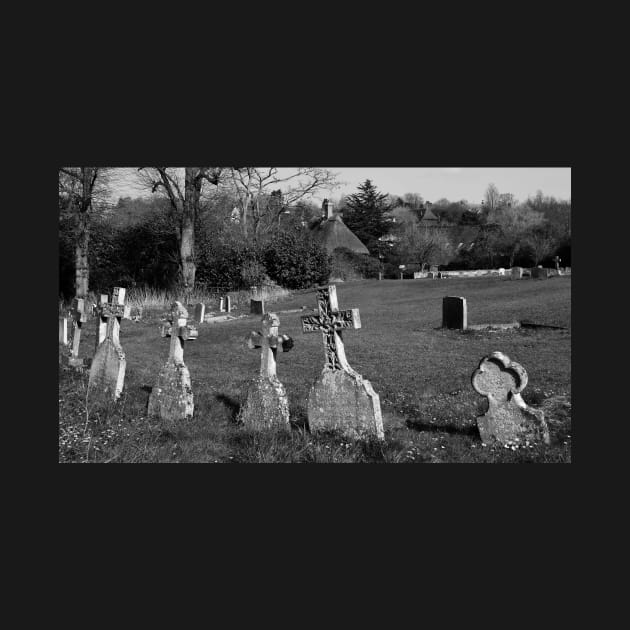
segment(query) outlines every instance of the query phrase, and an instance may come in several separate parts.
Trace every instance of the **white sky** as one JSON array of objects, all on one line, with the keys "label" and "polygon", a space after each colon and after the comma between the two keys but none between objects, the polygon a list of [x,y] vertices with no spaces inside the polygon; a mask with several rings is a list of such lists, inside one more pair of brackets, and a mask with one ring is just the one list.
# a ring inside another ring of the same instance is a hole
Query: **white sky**
[{"label": "white sky", "polygon": [[[540,189],[544,195],[567,200],[571,198],[571,168],[513,167],[437,167],[433,168],[397,167],[361,167],[353,168],[332,166],[327,168],[338,174],[343,185],[333,191],[321,192],[312,199],[318,203],[325,197],[337,200],[341,195],[356,192],[358,184],[370,178],[380,191],[401,196],[406,193],[418,193],[426,200],[434,202],[442,197],[453,201],[465,199],[471,203],[480,203],[489,184],[494,182],[500,193],[513,193],[518,200],[523,201]],[[119,196],[144,196],[148,194],[133,185],[133,174],[129,177],[123,178],[112,192],[112,199],[116,201]],[[291,172],[289,168],[281,168],[281,172]],[[135,169],[120,169],[132,173]]]}]

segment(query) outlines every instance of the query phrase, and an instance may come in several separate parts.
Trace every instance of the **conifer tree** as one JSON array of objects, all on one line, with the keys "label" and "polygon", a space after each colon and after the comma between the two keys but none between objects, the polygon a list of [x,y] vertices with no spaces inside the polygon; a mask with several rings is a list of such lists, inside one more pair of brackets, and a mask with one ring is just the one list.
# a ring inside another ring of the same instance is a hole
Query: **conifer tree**
[{"label": "conifer tree", "polygon": [[378,253],[378,239],[388,233],[390,226],[389,221],[383,214],[392,208],[388,200],[388,195],[384,193],[379,193],[375,185],[367,178],[358,188],[359,192],[348,196],[345,201],[345,207],[343,221],[366,246],[372,255]]}]

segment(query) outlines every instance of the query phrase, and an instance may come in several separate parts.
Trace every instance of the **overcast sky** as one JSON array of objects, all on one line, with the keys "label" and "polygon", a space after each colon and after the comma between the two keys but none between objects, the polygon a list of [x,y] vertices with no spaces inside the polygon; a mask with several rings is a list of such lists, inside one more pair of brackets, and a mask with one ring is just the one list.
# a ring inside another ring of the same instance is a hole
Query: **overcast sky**
[{"label": "overcast sky", "polygon": [[[320,201],[325,197],[337,199],[343,194],[349,194],[356,192],[358,184],[370,178],[380,191],[401,196],[406,193],[418,193],[426,200],[434,202],[442,197],[454,201],[465,199],[471,203],[480,203],[489,184],[494,182],[500,193],[513,193],[518,200],[523,201],[540,189],[544,195],[567,200],[571,198],[571,168],[542,168],[538,167],[502,168],[497,167],[435,168],[366,167],[354,168],[332,166],[328,168],[339,175],[339,180],[345,183],[339,188],[319,194],[313,200]],[[119,184],[112,192],[112,198],[116,199],[120,196],[138,196],[147,194],[135,187],[130,179]],[[291,171],[282,167],[281,171]]]}]

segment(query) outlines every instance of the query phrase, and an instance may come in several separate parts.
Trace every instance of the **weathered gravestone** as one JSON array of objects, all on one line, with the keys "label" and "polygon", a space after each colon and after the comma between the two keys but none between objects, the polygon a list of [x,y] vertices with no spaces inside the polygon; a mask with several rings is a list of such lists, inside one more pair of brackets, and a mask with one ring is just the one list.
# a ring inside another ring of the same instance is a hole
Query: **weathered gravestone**
[{"label": "weathered gravestone", "polygon": [[122,318],[130,319],[130,307],[124,304],[125,289],[117,287],[113,289],[112,301],[108,304],[106,295],[101,295],[101,303],[94,308],[97,322],[97,348],[91,364],[87,391],[110,396],[117,400],[123,389],[126,364],[126,359],[119,340],[120,325]]},{"label": "weathered gravestone", "polygon": [[256,315],[262,315],[265,313],[264,306],[264,299],[256,299],[252,298],[250,302],[250,313]]},{"label": "weathered gravestone", "polygon": [[203,323],[205,320],[205,304],[201,303],[197,303],[194,308],[194,321],[197,323]]},{"label": "weathered gravestone", "polygon": [[89,365],[90,360],[78,359],[82,324],[88,320],[84,299],[78,298],[74,298],[70,312],[73,322],[73,328],[72,343],[70,353],[64,357],[64,363],[70,366],[81,370]]},{"label": "weathered gravestone", "polygon": [[63,346],[67,346],[69,342],[68,341],[68,318],[59,316],[59,343],[63,345]]},{"label": "weathered gravestone", "polygon": [[466,330],[467,328],[467,305],[466,298],[462,297],[449,296],[443,298],[442,328]]},{"label": "weathered gravestone", "polygon": [[219,311],[222,312],[227,312],[227,313],[231,312],[231,297],[228,295],[226,295],[220,298],[219,307]]},{"label": "weathered gravestone", "polygon": [[266,313],[262,319],[262,332],[252,332],[247,340],[249,349],[262,348],[260,374],[249,387],[246,400],[239,417],[246,426],[257,429],[274,427],[285,428],[289,426],[289,414],[288,399],[284,387],[277,377],[276,370],[276,354],[279,346],[283,352],[288,352],[294,345],[293,341],[288,335],[278,335],[279,317],[274,313]]},{"label": "weathered gravestone", "polygon": [[347,361],[342,337],[342,329],[361,329],[359,309],[339,310],[335,285],[317,289],[318,315],[302,316],[303,333],[322,332],[326,362],[322,372],[310,390],[308,402],[308,420],[311,431],[315,432],[328,429],[337,429],[349,437],[375,436],[379,439],[384,439],[384,433],[379,396],[374,391],[369,381],[352,369]]},{"label": "weathered gravestone", "polygon": [[549,431],[542,411],[531,408],[523,400],[520,394],[527,385],[528,377],[524,368],[519,364],[510,360],[508,356],[500,352],[494,352],[482,359],[478,367],[473,373],[471,378],[473,387],[478,394],[488,397],[488,411],[482,416],[477,417],[477,424],[482,441],[486,443],[498,442],[504,445],[511,444],[523,444],[527,442],[539,442],[550,443]]},{"label": "weathered gravestone", "polygon": [[511,279],[513,280],[522,279],[523,277],[523,268],[521,267],[512,267],[511,272]]},{"label": "weathered gravestone", "polygon": [[435,273],[437,272],[428,272],[426,277],[430,279],[435,279],[437,274]]},{"label": "weathered gravestone", "polygon": [[190,373],[184,362],[183,354],[185,341],[197,339],[198,335],[197,329],[193,326],[187,325],[188,312],[181,302],[177,301],[171,305],[171,311],[168,317],[168,325],[162,326],[161,336],[171,338],[168,360],[160,371],[157,381],[152,390],[149,398],[148,411],[149,415],[155,415],[168,422],[177,422],[193,416],[194,410],[194,404]]},{"label": "weathered gravestone", "polygon": [[549,269],[545,268],[541,266],[536,267],[532,268],[531,273],[532,278],[537,279],[549,279]]}]

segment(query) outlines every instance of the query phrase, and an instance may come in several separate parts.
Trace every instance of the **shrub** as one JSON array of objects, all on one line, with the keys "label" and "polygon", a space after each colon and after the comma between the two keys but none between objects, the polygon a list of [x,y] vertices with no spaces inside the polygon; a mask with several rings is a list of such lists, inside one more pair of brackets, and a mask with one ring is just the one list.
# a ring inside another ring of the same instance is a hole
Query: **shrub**
[{"label": "shrub", "polygon": [[332,275],[336,278],[347,280],[369,278],[378,278],[378,274],[380,269],[380,264],[378,260],[367,255],[357,254],[346,248],[337,248],[334,252],[332,258]]},{"label": "shrub", "polygon": [[325,283],[331,272],[331,261],[326,251],[318,244],[311,239],[309,235],[302,231],[278,233],[263,246],[262,258],[269,277],[283,287],[290,289],[302,289]]}]

